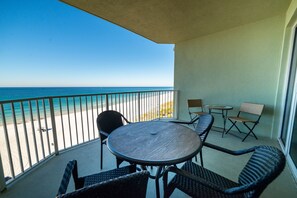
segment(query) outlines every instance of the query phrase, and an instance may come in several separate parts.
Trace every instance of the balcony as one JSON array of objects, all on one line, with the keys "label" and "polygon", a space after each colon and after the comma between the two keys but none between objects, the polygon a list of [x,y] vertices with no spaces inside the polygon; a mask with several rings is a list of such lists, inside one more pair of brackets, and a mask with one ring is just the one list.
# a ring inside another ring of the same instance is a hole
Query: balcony
[{"label": "balcony", "polygon": [[[44,162],[38,167],[34,168],[30,173],[26,174],[1,194],[1,197],[6,198],[12,198],[21,196],[24,197],[54,197],[57,191],[65,166],[69,160],[76,159],[78,162],[79,174],[86,175],[100,171],[99,158],[100,144],[98,140],[95,140],[80,146],[78,146],[63,152],[56,156],[52,157]],[[225,156],[227,155],[217,153],[204,147],[204,153],[205,167],[206,167],[219,173],[235,180],[246,159],[240,157],[235,160]],[[287,165],[285,169],[282,173],[273,183],[269,185],[262,195],[262,197],[294,197],[297,192],[297,188],[290,170]],[[222,138],[220,133],[215,131],[211,131],[208,138],[208,142],[234,149],[244,148],[256,145],[265,144],[277,146],[277,143],[266,138],[259,138],[259,140],[254,140],[252,139],[244,144],[234,135],[230,134]],[[104,146],[104,164],[103,171],[117,167],[116,166],[115,158]],[[155,197],[155,188],[153,180],[150,179],[148,186],[147,197]],[[177,190],[171,197],[189,197],[181,192]],[[73,189],[73,186],[70,186],[69,190]],[[162,190],[162,185],[160,189]]]},{"label": "balcony", "polygon": [[[45,98],[38,98],[14,101],[1,102],[1,145],[2,171],[5,176],[0,178],[1,186],[6,186],[6,190],[1,193],[1,197],[5,198],[20,197],[55,197],[63,172],[68,161],[74,159],[78,161],[79,175],[86,175],[100,171],[99,158],[100,149],[95,120],[97,114],[106,109],[113,109],[121,112],[133,122],[167,118],[176,118],[177,91],[153,91],[149,92],[117,93],[98,95],[64,96]],[[248,156],[233,158],[204,147],[205,167],[235,180],[246,162]],[[235,131],[222,138],[220,133],[213,130],[206,141],[234,150],[264,144],[279,147],[278,142],[266,137],[260,137],[258,141],[252,138],[242,144]],[[288,164],[282,174],[263,192],[262,197],[292,197],[297,194],[297,187]],[[116,167],[115,157],[104,146],[104,160],[103,171]],[[155,190],[154,181],[150,179],[148,186],[147,197],[155,197]],[[176,190],[172,197],[188,197],[182,193]],[[68,189],[73,191],[73,185]]]}]

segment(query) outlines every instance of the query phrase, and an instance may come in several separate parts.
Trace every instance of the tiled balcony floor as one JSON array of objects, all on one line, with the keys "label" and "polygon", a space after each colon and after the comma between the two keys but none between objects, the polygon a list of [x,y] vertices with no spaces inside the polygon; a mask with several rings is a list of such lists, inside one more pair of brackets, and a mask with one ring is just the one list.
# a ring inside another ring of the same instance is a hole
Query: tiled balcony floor
[{"label": "tiled balcony floor", "polygon": [[[85,175],[95,173],[100,171],[99,164],[99,141],[95,141],[64,152],[50,159],[45,163],[30,173],[21,178],[0,195],[1,198],[11,198],[22,197],[26,198],[45,197],[54,197],[58,189],[64,169],[68,161],[74,159],[78,160],[78,167],[79,175]],[[204,148],[203,152],[205,167],[229,178],[236,181],[239,173],[247,160],[248,156],[242,157],[237,157],[229,156],[225,154],[219,153],[208,148]],[[276,146],[279,144],[276,141],[272,141],[267,138],[259,137],[259,140],[255,140],[253,137],[249,137],[242,144],[241,139],[231,134],[226,135],[223,139],[220,132],[211,131],[207,140],[209,142],[235,150],[238,149],[251,147],[255,145],[259,145],[263,144]],[[297,193],[297,187],[288,165],[279,177],[271,184],[267,188],[263,193],[261,197],[284,197],[296,197]],[[104,167],[103,171],[115,168],[115,158],[104,145]],[[147,197],[156,197],[155,192],[155,186],[154,181],[150,179],[148,186]],[[188,197],[188,196],[176,190],[172,196],[173,197]],[[162,191],[162,180],[160,180],[160,188]],[[72,184],[69,189],[69,190],[73,189]],[[233,134],[237,134],[236,132],[232,132]],[[164,194],[161,191],[161,196]]]}]

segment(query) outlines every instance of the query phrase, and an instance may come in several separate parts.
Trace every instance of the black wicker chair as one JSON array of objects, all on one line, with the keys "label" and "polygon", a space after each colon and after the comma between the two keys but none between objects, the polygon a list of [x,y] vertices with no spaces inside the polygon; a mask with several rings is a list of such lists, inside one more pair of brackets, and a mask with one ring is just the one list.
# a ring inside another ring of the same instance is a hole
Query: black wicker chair
[{"label": "black wicker chair", "polygon": [[[78,177],[77,168],[77,164],[76,159],[68,163],[65,170],[57,195],[57,197],[62,197],[64,198],[69,197],[73,198],[75,197],[79,198],[92,197],[141,197],[146,197],[146,192],[149,173],[147,171],[135,172],[137,166],[132,165],[95,174],[82,177]],[[66,193],[71,176],[72,175],[74,181],[75,187],[75,191],[68,193]]]},{"label": "black wicker chair", "polygon": [[[238,182],[234,182],[226,178],[189,161],[184,164],[181,169],[174,167],[168,167],[165,172],[163,177],[164,187],[164,197],[168,197],[171,195],[175,188],[177,188],[189,195],[193,197],[259,197],[265,188],[283,171],[286,162],[285,157],[281,151],[274,147],[268,146],[257,146],[249,149],[237,151],[231,151],[211,144],[205,143],[205,146],[233,155],[239,155],[254,152],[246,165],[239,175]],[[168,172],[177,173],[168,185]]]},{"label": "black wicker chair", "polygon": [[[123,126],[125,122],[128,123],[130,123],[122,114],[116,111],[110,110],[106,111],[105,111],[99,114],[97,118],[97,126],[99,131],[100,143],[101,148],[100,151],[100,167],[102,170],[103,164],[103,144],[106,144],[106,140],[108,136],[111,132],[119,127]],[[122,161],[123,160],[121,160],[117,158],[117,168],[119,168],[119,166]]]},{"label": "black wicker chair", "polygon": [[[189,122],[175,121],[171,121],[171,122],[179,124],[188,124],[188,125],[192,124],[198,120],[198,122],[195,128],[195,130],[199,135],[201,139],[203,144],[204,144],[213,124],[214,120],[213,116],[209,114],[204,114],[202,115],[201,115],[195,119]],[[203,166],[203,161],[202,154],[202,150],[198,153],[200,153],[200,158],[202,168]],[[197,161],[197,157],[195,156],[196,161]]]}]

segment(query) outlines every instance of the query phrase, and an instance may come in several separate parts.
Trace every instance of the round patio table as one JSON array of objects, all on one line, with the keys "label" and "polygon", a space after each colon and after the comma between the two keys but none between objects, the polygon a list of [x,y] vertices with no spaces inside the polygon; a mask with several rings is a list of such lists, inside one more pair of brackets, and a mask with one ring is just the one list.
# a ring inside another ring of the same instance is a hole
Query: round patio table
[{"label": "round patio table", "polygon": [[152,176],[155,180],[157,197],[159,197],[159,179],[162,175],[162,171],[165,166],[178,164],[193,158],[201,150],[202,144],[201,140],[198,134],[190,128],[180,125],[174,123],[157,121],[151,121],[147,122],[141,122],[129,124],[118,128],[111,133],[108,137],[107,144],[108,149],[117,157],[130,163],[148,166],[158,166],[156,176]]}]

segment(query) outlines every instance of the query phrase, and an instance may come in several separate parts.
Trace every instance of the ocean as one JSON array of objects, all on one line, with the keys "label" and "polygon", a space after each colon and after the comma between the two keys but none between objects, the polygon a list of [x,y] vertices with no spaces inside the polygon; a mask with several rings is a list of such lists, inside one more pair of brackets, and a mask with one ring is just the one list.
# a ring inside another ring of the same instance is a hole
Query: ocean
[{"label": "ocean", "polygon": [[94,94],[110,93],[123,92],[132,92],[143,91],[166,90],[173,90],[173,87],[4,87],[0,88],[0,101],[11,100],[24,99],[40,97],[63,96],[75,95]]}]

